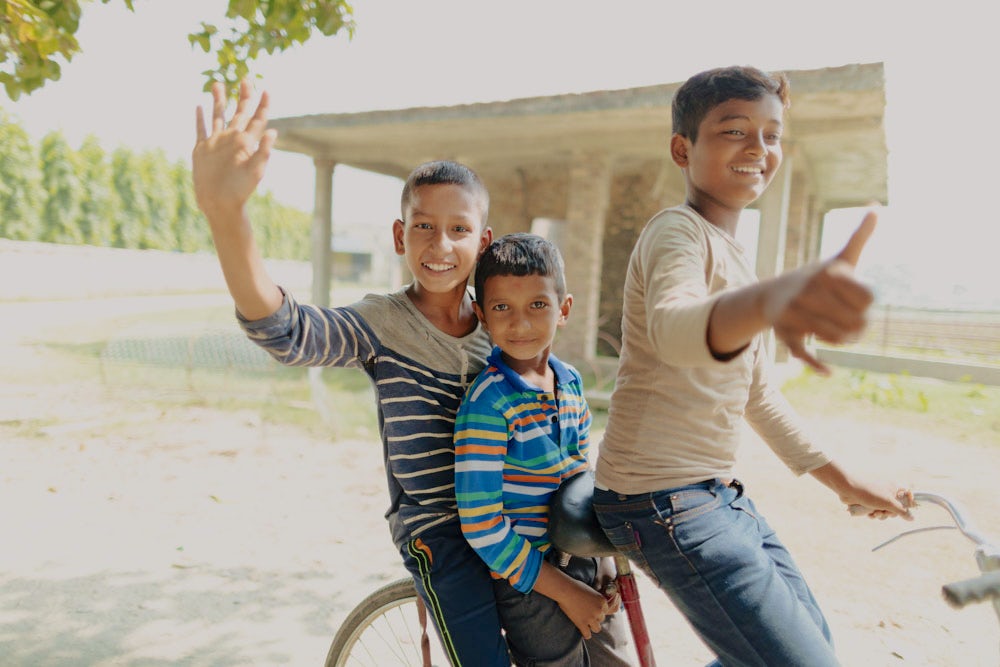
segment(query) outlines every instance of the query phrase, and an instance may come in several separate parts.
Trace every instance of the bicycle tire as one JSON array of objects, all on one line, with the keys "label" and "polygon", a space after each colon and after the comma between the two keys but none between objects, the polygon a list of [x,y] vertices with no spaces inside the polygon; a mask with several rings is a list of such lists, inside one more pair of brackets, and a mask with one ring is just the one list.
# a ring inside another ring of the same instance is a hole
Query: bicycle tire
[{"label": "bicycle tire", "polygon": [[[417,608],[417,595],[413,580],[408,578],[389,583],[370,594],[353,609],[337,631],[327,655],[325,667],[388,667],[392,665],[411,667],[421,667],[423,663],[420,639],[421,632]],[[433,664],[447,665],[448,661],[435,636],[430,642]],[[428,626],[433,624],[428,617]],[[429,635],[434,633],[428,628]]]}]

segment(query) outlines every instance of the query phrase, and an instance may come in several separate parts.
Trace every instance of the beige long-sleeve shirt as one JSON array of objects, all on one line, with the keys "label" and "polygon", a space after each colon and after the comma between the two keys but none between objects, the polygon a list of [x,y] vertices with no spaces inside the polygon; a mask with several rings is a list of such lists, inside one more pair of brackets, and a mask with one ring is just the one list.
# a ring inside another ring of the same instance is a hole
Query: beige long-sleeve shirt
[{"label": "beige long-sleeve shirt", "polygon": [[631,256],[625,282],[620,365],[596,468],[597,485],[627,494],[643,493],[686,485],[708,479],[732,477],[740,435],[740,420],[744,418],[793,472],[800,475],[827,463],[830,459],[807,439],[792,408],[767,378],[768,360],[765,335],[759,333],[742,353],[724,362],[713,357],[706,340],[710,313],[721,293],[758,280],[742,248],[730,235],[713,225],[687,206],[680,206],[659,212],[644,228]]}]

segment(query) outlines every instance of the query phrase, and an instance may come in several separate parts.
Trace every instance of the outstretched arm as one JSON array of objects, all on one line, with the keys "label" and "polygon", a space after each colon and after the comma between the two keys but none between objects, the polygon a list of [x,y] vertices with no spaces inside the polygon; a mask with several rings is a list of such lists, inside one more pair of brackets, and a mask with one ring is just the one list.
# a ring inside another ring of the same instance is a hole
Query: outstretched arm
[{"label": "outstretched arm", "polygon": [[874,482],[853,477],[834,460],[810,472],[812,476],[836,493],[847,506],[858,505],[869,510],[868,517],[884,519],[893,516],[900,516],[909,520],[913,518],[909,510],[914,504],[912,490],[899,485],[885,482]]},{"label": "outstretched arm", "polygon": [[261,319],[275,312],[282,304],[282,293],[267,273],[253,236],[252,228],[246,213],[246,204],[263,176],[268,158],[276,137],[276,131],[267,129],[268,95],[263,93],[256,107],[252,109],[249,83],[244,80],[241,84],[236,109],[227,125],[225,118],[225,99],[223,85],[217,82],[212,88],[213,104],[211,128],[207,131],[202,107],[196,109],[196,143],[192,153],[192,170],[196,201],[208,220],[216,250],[227,285],[238,311],[249,320]]},{"label": "outstretched arm", "polygon": [[777,338],[786,344],[792,354],[822,374],[829,374],[829,369],[809,353],[805,346],[807,336],[813,335],[822,340],[833,343],[841,343],[863,330],[866,323],[866,312],[873,300],[872,291],[855,278],[854,271],[862,249],[876,227],[877,215],[869,211],[842,251],[832,259],[808,265],[722,296],[712,311],[708,329],[708,343],[714,354],[721,356],[740,350],[759,332],[773,326]]}]

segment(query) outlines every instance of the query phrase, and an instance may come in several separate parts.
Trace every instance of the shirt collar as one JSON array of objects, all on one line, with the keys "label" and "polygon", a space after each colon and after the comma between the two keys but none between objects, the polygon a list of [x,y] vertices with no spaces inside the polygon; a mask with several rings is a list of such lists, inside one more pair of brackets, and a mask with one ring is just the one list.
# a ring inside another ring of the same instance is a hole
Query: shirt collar
[{"label": "shirt collar", "polygon": [[[495,346],[487,359],[487,363],[491,366],[496,367],[517,390],[522,391],[543,392],[540,388],[528,383],[503,360],[500,348]],[[550,352],[548,362],[554,373],[556,386],[561,387],[574,381],[574,376],[570,368]]]}]

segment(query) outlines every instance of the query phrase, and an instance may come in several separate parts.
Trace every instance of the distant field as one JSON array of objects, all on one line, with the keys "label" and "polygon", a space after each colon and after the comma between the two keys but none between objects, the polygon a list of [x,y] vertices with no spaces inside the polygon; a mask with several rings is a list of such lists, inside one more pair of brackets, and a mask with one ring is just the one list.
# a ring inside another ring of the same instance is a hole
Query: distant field
[{"label": "distant field", "polygon": [[[225,284],[216,257],[209,253],[175,253],[151,250],[136,250],[12,241],[0,238],[0,300],[23,300],[62,299],[101,296],[116,296],[214,291],[225,291]],[[310,263],[285,260],[268,260],[267,264],[276,280],[300,291],[308,288],[311,281]]]}]

